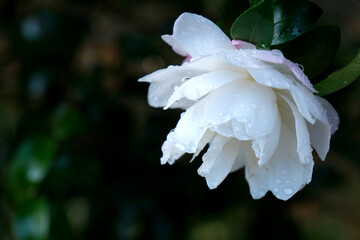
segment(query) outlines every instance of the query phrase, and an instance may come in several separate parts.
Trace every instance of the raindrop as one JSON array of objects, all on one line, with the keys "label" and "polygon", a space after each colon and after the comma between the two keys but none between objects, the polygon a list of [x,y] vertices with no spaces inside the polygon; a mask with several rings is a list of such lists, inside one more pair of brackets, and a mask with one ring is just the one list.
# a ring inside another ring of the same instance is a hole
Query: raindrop
[{"label": "raindrop", "polygon": [[274,181],[278,184],[281,184],[282,182],[282,180],[281,179],[277,179]]},{"label": "raindrop", "polygon": [[293,189],[290,188],[286,188],[284,191],[285,194],[287,195],[291,195],[293,193]]},{"label": "raindrop", "polygon": [[194,88],[189,88],[191,89],[188,89],[187,93],[187,97],[190,99],[196,99],[199,95],[199,94],[198,90]]},{"label": "raindrop", "polygon": [[184,145],[180,143],[176,143],[175,146],[177,148],[181,151],[185,151],[185,149],[186,149]]},{"label": "raindrop", "polygon": [[271,49],[271,54],[283,57],[283,53],[279,50],[277,49],[273,49],[272,51]]},{"label": "raindrop", "polygon": [[185,77],[180,81],[183,82],[187,81],[191,78],[188,77]]},{"label": "raindrop", "polygon": [[295,64],[303,71],[304,71],[304,69],[303,65],[299,64]]}]

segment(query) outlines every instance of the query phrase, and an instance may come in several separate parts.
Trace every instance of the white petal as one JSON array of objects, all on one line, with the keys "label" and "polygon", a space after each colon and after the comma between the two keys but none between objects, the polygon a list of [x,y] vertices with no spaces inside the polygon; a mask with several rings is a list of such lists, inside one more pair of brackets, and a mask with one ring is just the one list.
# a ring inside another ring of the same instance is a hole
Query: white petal
[{"label": "white petal", "polygon": [[[192,59],[192,61],[185,63],[180,66],[169,66],[168,68],[159,70],[152,73],[139,79],[138,81],[143,82],[151,82],[148,92],[148,100],[150,105],[154,107],[164,107],[168,101],[170,97],[176,88],[191,78],[211,71],[236,71],[240,74],[244,74],[245,70],[237,67],[233,66],[227,62],[220,56],[214,55],[203,57],[196,59]],[[171,108],[179,107],[184,109],[191,105],[192,105],[193,101],[184,100],[180,100],[179,102],[174,104]]]},{"label": "white petal", "polygon": [[240,153],[238,153],[236,158],[234,162],[230,172],[234,172],[245,166],[246,162],[246,158],[243,150],[241,146],[241,142],[240,141],[239,152]]},{"label": "white petal", "polygon": [[310,135],[311,144],[319,155],[320,159],[325,160],[327,154],[329,150],[330,145],[331,131],[331,127],[329,124],[325,124],[319,121],[314,122],[316,123],[310,124],[312,123],[307,123],[307,125]]},{"label": "white petal", "polygon": [[196,76],[190,79],[184,83],[178,88],[174,92],[169,99],[167,104],[164,109],[166,109],[179,100],[183,98],[186,98],[190,100],[196,101],[205,95],[217,88],[225,84],[240,78],[245,78],[249,79],[249,75],[238,72],[228,71],[214,71],[216,72],[211,72]]},{"label": "white petal", "polygon": [[340,122],[338,114],[336,111],[328,101],[322,97],[316,96],[319,101],[324,108],[326,112],[326,117],[327,115],[328,122],[331,126],[331,134],[334,134],[337,130]]},{"label": "white petal", "polygon": [[298,110],[294,103],[289,99],[283,95],[279,94],[278,103],[282,118],[282,119],[292,133],[297,139],[297,151],[299,155],[300,161],[303,163],[308,163],[312,161],[312,151],[309,132],[305,120]]},{"label": "white petal", "polygon": [[307,125],[310,134],[311,144],[314,148],[322,160],[325,160],[327,154],[329,150],[331,134],[332,134],[337,130],[339,122],[339,118],[337,113],[333,107],[326,100],[322,98],[317,96],[317,98],[324,108],[326,112],[327,122],[318,120],[312,124],[308,123]]},{"label": "white petal", "polygon": [[275,49],[270,51],[264,50],[258,50],[249,52],[253,55],[251,56],[270,63],[283,74],[293,76],[295,80],[296,79],[303,85],[307,87],[311,92],[317,92],[313,87],[311,83],[307,77],[303,72],[298,65],[284,58],[282,52],[279,50]]},{"label": "white petal", "polygon": [[289,91],[285,90],[279,90],[279,92],[288,98],[296,103],[298,109],[301,114],[308,122],[313,123],[318,120],[324,123],[327,123],[326,111],[325,110],[316,97],[311,91],[301,84],[293,81],[290,85]]},{"label": "white petal", "polygon": [[278,148],[268,163],[260,167],[257,163],[257,160],[250,146],[244,148],[247,160],[246,169],[246,178],[249,183],[251,195],[256,199],[263,197],[269,189],[276,197],[282,200],[286,200],[290,198],[306,184],[310,182],[313,168],[313,161],[306,164],[301,164],[296,148],[296,139],[286,125],[282,123],[280,140]]},{"label": "white petal", "polygon": [[162,35],[163,40],[173,47],[174,51],[181,55],[185,56],[186,54],[194,57],[211,54],[217,51],[225,49],[231,50],[232,49],[236,49],[231,43],[231,42],[224,32],[215,24],[209,20],[199,15],[195,14],[187,13],[182,13],[179,17],[175,22],[172,36],[168,35]]},{"label": "white petal", "polygon": [[[254,151],[255,155],[259,160],[258,161],[259,166],[266,164],[273,155],[276,150],[278,146],[281,128],[281,120],[279,114],[277,116],[277,121],[275,127],[271,133],[267,135],[253,140],[252,143],[252,147]],[[267,123],[266,119],[263,120]]]},{"label": "white petal", "polygon": [[269,68],[269,64],[267,64],[251,56],[251,52],[255,51],[257,50],[249,49],[240,49],[238,50],[224,50],[220,52],[217,53],[217,55],[221,56],[225,61],[232,65],[237,67],[249,69],[252,68],[258,68],[260,69]]},{"label": "white petal", "polygon": [[232,126],[234,126],[234,135],[239,136],[239,140],[262,137],[272,132],[277,122],[277,112],[276,97],[272,89],[263,86],[255,82],[239,79],[225,85],[210,93],[194,105],[197,109],[197,118],[204,122],[204,124],[214,128],[210,128],[213,132],[218,130],[214,129],[227,121],[232,120]]},{"label": "white petal", "polygon": [[194,160],[200,153],[206,145],[207,144],[214,138],[215,134],[213,131],[207,130],[205,132],[199,141],[197,145],[195,153],[194,153],[190,162]]},{"label": "white petal", "polygon": [[206,181],[209,188],[212,189],[216,188],[226,177],[230,172],[238,153],[240,145],[238,140],[231,138],[227,138],[220,135],[217,135],[211,143],[209,148],[207,152],[203,155],[203,163],[198,170],[198,174],[206,178]]},{"label": "white petal", "polygon": [[249,68],[248,71],[257,82],[263,85],[270,87],[282,89],[289,89],[291,80],[285,75],[281,73],[277,70],[270,66],[266,68]]},{"label": "white petal", "polygon": [[169,68],[157,71],[141,79],[141,81],[150,81],[151,83],[148,90],[148,100],[149,104],[153,107],[164,107],[168,101],[169,98],[173,92],[176,87],[180,85],[182,80],[204,73],[200,70],[189,69],[185,69],[180,67],[171,67]]},{"label": "white petal", "polygon": [[170,132],[168,135],[168,139],[164,142],[161,149],[162,149],[163,155],[161,159],[161,164],[163,164],[167,163],[172,164],[182,156],[185,152],[183,150],[185,149],[178,149],[180,148],[178,147],[183,148],[179,145],[176,146],[171,140],[172,137],[170,136],[174,133]]},{"label": "white petal", "polygon": [[212,92],[189,108],[182,115],[174,131],[168,135],[167,140],[171,142],[174,146],[181,146],[180,150],[184,152],[191,153],[197,152],[203,148],[200,143],[206,131],[210,130],[229,137],[241,137],[241,139],[249,139],[260,138],[271,133],[275,127],[278,121],[278,112],[276,104],[276,97],[272,90],[251,81],[241,80],[237,80],[223,86]]}]

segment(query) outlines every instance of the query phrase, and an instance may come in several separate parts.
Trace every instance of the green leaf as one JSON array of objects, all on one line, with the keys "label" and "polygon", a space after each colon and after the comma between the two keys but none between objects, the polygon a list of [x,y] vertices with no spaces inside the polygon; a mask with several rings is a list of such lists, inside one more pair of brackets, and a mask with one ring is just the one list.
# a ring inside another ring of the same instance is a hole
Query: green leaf
[{"label": "green leaf", "polygon": [[52,132],[56,139],[61,140],[68,138],[84,130],[85,126],[85,122],[82,116],[78,110],[77,109],[65,104],[66,105],[60,105],[55,113],[54,112],[52,124],[53,122],[53,125]]},{"label": "green leaf", "polygon": [[251,7],[257,4],[263,0],[249,0],[249,3]]},{"label": "green leaf", "polygon": [[314,22],[319,18],[322,13],[322,9],[314,3],[310,1],[294,0],[291,1],[287,0],[274,0],[274,34],[272,42],[272,46],[273,45],[281,44],[290,41],[295,38],[299,36],[309,29]]},{"label": "green leaf", "polygon": [[251,7],[238,17],[232,26],[230,31],[232,38],[242,40],[253,43],[264,48],[269,48],[271,44],[273,37],[273,28],[274,30],[273,21],[273,0],[264,0]]},{"label": "green leaf", "polygon": [[314,77],[321,73],[329,67],[338,49],[340,42],[340,30],[338,26],[331,25],[327,25],[316,28],[306,33],[286,44],[282,46],[274,47],[281,50],[284,54],[284,56],[290,60],[303,66],[305,74],[310,78]]},{"label": "green leaf", "polygon": [[323,96],[332,93],[341,89],[347,86],[357,79],[360,75],[360,49],[359,51],[355,58],[347,65],[341,69],[334,72],[327,77],[327,78],[320,82],[314,85],[315,89],[319,92],[318,94],[319,96]]},{"label": "green leaf", "polygon": [[19,145],[14,154],[9,165],[8,178],[9,186],[12,193],[14,193],[15,200],[21,201],[28,196],[26,195],[31,195],[34,188],[38,184],[43,180],[48,171],[54,157],[56,149],[56,143],[49,137],[40,136],[36,137],[30,138],[24,141]]},{"label": "green leaf", "polygon": [[19,240],[43,240],[48,239],[49,232],[50,218],[50,214],[48,202],[43,198],[37,198],[32,200],[29,200],[21,204],[16,206],[14,219],[12,225],[15,237]]}]

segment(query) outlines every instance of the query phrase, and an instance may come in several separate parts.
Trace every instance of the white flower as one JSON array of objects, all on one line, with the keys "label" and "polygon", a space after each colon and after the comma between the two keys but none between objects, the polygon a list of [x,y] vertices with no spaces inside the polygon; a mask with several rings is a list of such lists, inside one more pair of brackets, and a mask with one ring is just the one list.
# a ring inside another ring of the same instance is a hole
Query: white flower
[{"label": "white flower", "polygon": [[192,153],[195,158],[208,143],[209,147],[203,158],[203,162],[197,173],[205,178],[210,189],[216,188],[229,173],[245,167],[245,176],[249,184],[251,195],[256,199],[263,197],[269,189],[278,199],[287,200],[311,180],[313,165],[312,146],[323,161],[328,151],[331,134],[336,131],[339,122],[337,113],[326,100],[314,95],[315,90],[308,79],[297,65],[284,58],[279,50],[258,50],[251,44],[236,40],[231,41],[216,25],[204,17],[194,14],[184,13],[175,22],[173,35],[161,36],[177,53],[188,58],[181,66],[171,66],[143,77],[139,81],[150,82],[148,97],[149,104],[154,107],[175,108],[185,109],[175,129],[170,132],[162,147],[163,155],[160,162],[172,164],[185,153]]}]

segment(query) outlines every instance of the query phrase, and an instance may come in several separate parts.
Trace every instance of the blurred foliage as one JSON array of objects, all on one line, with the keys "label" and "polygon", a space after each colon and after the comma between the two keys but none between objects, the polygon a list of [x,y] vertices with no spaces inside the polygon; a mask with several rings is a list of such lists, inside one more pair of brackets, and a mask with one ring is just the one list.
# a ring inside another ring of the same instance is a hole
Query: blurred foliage
[{"label": "blurred foliage", "polygon": [[[201,162],[197,158],[191,165],[189,155],[173,166],[160,166],[161,145],[170,129],[175,126],[180,114],[178,110],[166,111],[149,108],[146,97],[148,85],[136,82],[139,77],[171,64],[180,64],[182,60],[160,38],[160,34],[171,33],[174,20],[184,11],[200,13],[216,22],[221,20],[225,30],[229,29],[232,23],[250,4],[246,1],[210,1],[120,0],[88,1],[2,0],[0,6],[0,239],[8,240],[51,239],[160,239],[218,240],[222,239],[360,239],[360,164],[359,160],[360,132],[360,92],[359,81],[328,98],[339,112],[341,121],[340,129],[332,138],[332,150],[324,163],[317,159],[312,182],[288,202],[279,201],[269,194],[261,200],[252,200],[242,171],[231,174],[218,189],[210,191],[201,177],[195,173]],[[321,5],[327,22],[342,25],[344,41],[334,65],[326,65],[327,70],[319,79],[335,69],[342,67],[344,62],[354,57],[360,42],[358,14],[349,14],[360,7],[355,1],[352,6],[342,1],[336,4],[330,3]],[[346,21],[332,22],[331,9],[346,13]]]}]

